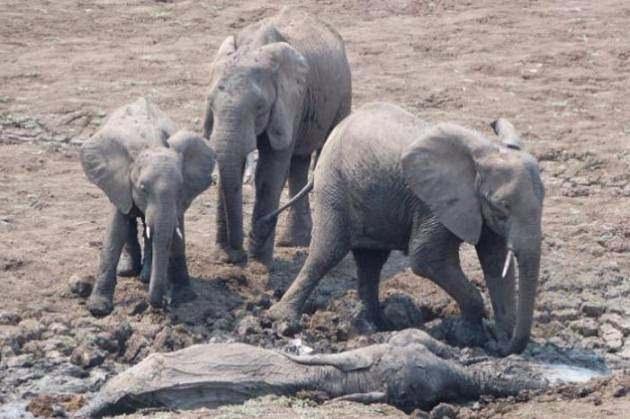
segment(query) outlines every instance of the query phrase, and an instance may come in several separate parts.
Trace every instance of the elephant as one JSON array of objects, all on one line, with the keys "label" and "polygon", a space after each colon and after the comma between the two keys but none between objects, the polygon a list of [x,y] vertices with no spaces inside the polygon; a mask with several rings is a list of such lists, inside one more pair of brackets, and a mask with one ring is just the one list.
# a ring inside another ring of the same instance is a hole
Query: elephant
[{"label": "elephant", "polygon": [[525,390],[542,390],[549,385],[549,381],[531,367],[515,368],[512,362],[504,363],[496,360],[465,367],[455,359],[454,349],[437,341],[416,328],[393,333],[385,342],[335,354],[292,355],[241,343],[206,344],[194,345],[176,352],[151,354],[141,362],[112,378],[78,414],[81,418],[130,413],[142,408],[159,408],[173,410],[194,409],[204,407],[212,409],[228,404],[240,404],[251,398],[272,394],[292,396],[305,391],[324,392],[329,398],[367,403],[379,402],[392,404],[408,413],[416,408],[429,409],[441,402],[463,402],[477,399],[482,395],[501,397],[514,396]]},{"label": "elephant", "polygon": [[[299,9],[288,7],[277,15],[246,27],[236,36],[228,36],[219,47],[210,69],[210,85],[204,122],[204,132],[216,153],[219,172],[219,191],[214,257],[217,262],[240,264],[250,258],[268,267],[272,264],[275,236],[275,218],[269,234],[257,230],[255,220],[277,208],[282,190],[287,178],[290,194],[296,194],[307,182],[311,156],[320,149],[333,127],[349,114],[351,106],[351,75],[343,40],[337,32],[325,23]],[[289,212],[287,225],[277,244],[284,246],[307,246],[310,240],[311,222],[308,198],[296,204]],[[259,153],[255,174],[255,200],[247,253],[243,247],[243,224],[242,191],[243,169],[247,155],[257,149]]]},{"label": "elephant", "polygon": [[[113,205],[110,221],[102,249],[97,277],[87,304],[89,311],[96,316],[105,316],[113,310],[113,298],[117,277],[117,267],[124,247],[125,255],[118,270],[124,276],[140,275],[141,281],[149,283],[149,302],[154,307],[163,307],[169,278],[172,283],[174,295],[192,298],[185,255],[184,213],[195,197],[210,186],[215,156],[205,139],[189,131],[181,130],[176,132],[174,123],[147,98],[140,98],[133,103],[120,107],[111,114],[100,129],[81,147],[80,158],[86,177],[104,192]],[[144,262],[138,241],[137,224],[139,218],[144,224]]]},{"label": "elephant", "polygon": [[[528,343],[532,325],[541,254],[541,224],[544,189],[537,160],[522,149],[521,140],[513,125],[504,118],[491,124],[503,142],[491,142],[481,134],[454,124],[444,123],[432,125],[391,103],[371,103],[360,108],[335,128],[323,149],[314,174],[313,199],[313,237],[306,260],[297,277],[280,300],[267,312],[272,321],[296,319],[309,295],[322,277],[351,250],[357,265],[358,291],[368,323],[378,327],[382,320],[378,302],[380,272],[391,250],[401,250],[408,255],[413,273],[428,278],[445,290],[459,305],[465,330],[477,331],[483,336],[484,303],[480,291],[467,278],[462,270],[459,257],[460,244],[465,242],[475,246],[489,293],[495,318],[496,349],[503,354],[521,352]],[[518,263],[519,278],[518,297],[516,301],[514,255]]]}]

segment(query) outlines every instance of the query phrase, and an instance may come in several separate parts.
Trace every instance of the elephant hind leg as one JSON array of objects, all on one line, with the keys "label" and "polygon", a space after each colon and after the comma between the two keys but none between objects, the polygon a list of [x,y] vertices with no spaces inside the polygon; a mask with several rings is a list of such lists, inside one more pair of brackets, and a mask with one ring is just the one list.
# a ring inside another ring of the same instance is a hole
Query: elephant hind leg
[{"label": "elephant hind leg", "polygon": [[359,296],[363,304],[366,320],[378,328],[382,328],[383,325],[379,301],[379,290],[380,276],[382,268],[389,256],[390,250],[364,249],[353,249],[353,255],[357,265],[358,287]]},{"label": "elephant hind leg", "polygon": [[316,220],[313,230],[313,237],[309,249],[309,254],[297,277],[278,303],[271,307],[268,313],[273,320],[295,320],[301,311],[307,299],[322,278],[346,256],[350,250],[350,238],[346,223],[341,211],[321,205],[316,211]]},{"label": "elephant hind leg", "polygon": [[137,220],[134,216],[128,219],[129,225],[129,233],[123,249],[121,257],[118,264],[117,274],[122,277],[132,277],[140,274],[142,267],[142,258],[140,245],[138,241]]},{"label": "elephant hind leg", "polygon": [[429,279],[446,291],[458,304],[465,320],[479,325],[484,315],[484,306],[482,297],[478,288],[468,280],[461,268],[459,253],[460,241],[440,223],[431,219],[424,221],[421,225],[415,226],[409,246],[412,271],[416,274]]},{"label": "elephant hind leg", "polygon": [[[292,206],[289,210],[287,216],[287,223],[285,228],[278,240],[278,246],[290,247],[295,246],[308,246],[311,238],[311,231],[312,225],[308,195],[307,195]],[[308,175],[311,159],[311,155],[305,156],[292,156],[289,174],[289,195],[292,197],[305,187],[308,181]]]}]

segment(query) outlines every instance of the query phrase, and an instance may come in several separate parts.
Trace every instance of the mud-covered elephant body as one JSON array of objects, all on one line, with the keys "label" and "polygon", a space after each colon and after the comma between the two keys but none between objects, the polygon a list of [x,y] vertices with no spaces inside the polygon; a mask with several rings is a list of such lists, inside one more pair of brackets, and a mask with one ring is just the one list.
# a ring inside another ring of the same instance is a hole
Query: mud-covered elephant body
[{"label": "mud-covered elephant body", "polygon": [[[332,128],[351,111],[351,77],[343,41],[337,32],[321,21],[298,9],[285,7],[278,15],[246,27],[236,36],[229,36],[220,47],[211,66],[209,91],[203,131],[216,152],[219,169],[219,206],[217,219],[216,256],[220,261],[236,263],[246,259],[243,243],[242,179],[245,159],[251,151],[258,149],[259,157],[255,178],[256,197],[253,213],[248,253],[255,259],[268,265],[272,260],[275,231],[275,220],[269,231],[260,231],[255,220],[277,208],[281,192],[288,177],[289,191],[293,196],[306,184],[311,154],[321,148]],[[290,210],[286,229],[279,243],[286,245],[307,245],[310,239],[311,219],[307,200],[303,200]]]},{"label": "mud-covered elephant body", "polygon": [[[169,277],[177,291],[187,291],[188,275],[185,257],[184,226],[184,213],[195,197],[210,186],[215,155],[202,137],[187,131],[177,131],[173,122],[153,104],[145,98],[140,99],[113,112],[99,130],[81,148],[81,163],[88,179],[103,190],[114,206],[103,246],[98,276],[88,303],[89,310],[96,315],[107,315],[113,308],[113,297],[120,256],[124,246],[125,256],[120,265],[119,274],[129,276],[140,274],[142,280],[150,283],[150,303],[155,306],[162,306]],[[144,228],[144,262],[138,241],[137,218],[142,221]]]},{"label": "mud-covered elephant body", "polygon": [[410,329],[393,334],[386,342],[342,353],[304,356],[293,356],[241,343],[195,345],[173,353],[154,354],[109,381],[80,413],[85,416],[97,416],[119,414],[152,407],[171,409],[215,408],[222,405],[242,403],[249,399],[269,394],[294,395],[300,391],[314,391],[326,393],[330,398],[363,402],[380,402],[392,404],[408,412],[416,408],[429,409],[440,402],[476,400],[480,395],[506,396],[518,394],[521,390],[542,388],[548,383],[535,375],[530,376],[505,374],[504,368],[494,365],[465,368],[452,358],[452,349],[418,330]]},{"label": "mud-covered elephant body", "polygon": [[[472,326],[480,326],[485,311],[481,294],[462,272],[458,250],[464,241],[475,245],[490,295],[495,316],[498,336],[506,353],[522,351],[529,340],[540,263],[541,217],[544,191],[536,159],[520,149],[519,137],[509,122],[502,119],[494,127],[505,142],[492,142],[477,133],[452,124],[429,125],[395,105],[376,103],[364,106],[337,126],[326,143],[315,171],[313,196],[314,228],[308,257],[296,280],[282,298],[270,311],[271,318],[295,318],[318,281],[351,250],[358,266],[359,293],[371,321],[378,323],[380,319],[378,296],[380,271],[391,250],[402,250],[409,254],[412,270],[438,284],[457,301],[464,317]],[[512,254],[517,257],[519,271],[519,296],[516,300]]]}]

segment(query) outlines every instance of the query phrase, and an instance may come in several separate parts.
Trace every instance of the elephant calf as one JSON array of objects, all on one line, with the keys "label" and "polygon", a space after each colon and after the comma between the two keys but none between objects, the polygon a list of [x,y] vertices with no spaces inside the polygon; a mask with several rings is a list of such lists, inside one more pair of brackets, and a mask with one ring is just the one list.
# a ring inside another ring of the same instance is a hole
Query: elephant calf
[{"label": "elephant calf", "polygon": [[[351,76],[343,40],[329,25],[298,9],[286,7],[277,15],[245,27],[238,35],[227,37],[218,50],[210,69],[210,85],[204,122],[204,135],[217,153],[220,189],[217,219],[215,260],[238,264],[247,258],[243,246],[243,226],[242,191],[243,169],[247,155],[256,149],[260,152],[255,175],[256,196],[248,251],[252,258],[266,265],[272,264],[276,223],[263,233],[255,220],[277,208],[282,190],[287,178],[290,192],[293,196],[306,184],[311,156],[316,151],[320,150],[333,127],[351,112]],[[311,220],[308,199],[303,199],[290,210],[286,229],[278,244],[289,246],[305,246],[310,242]]]},{"label": "elephant calf", "polygon": [[[529,339],[539,272],[541,241],[541,219],[544,191],[536,159],[521,149],[520,141],[513,127],[507,120],[500,119],[493,126],[503,142],[491,142],[477,133],[452,124],[429,125],[397,106],[383,103],[365,105],[337,126],[326,143],[315,171],[313,199],[314,218],[313,237],[308,256],[297,278],[282,298],[269,312],[272,319],[295,319],[318,281],[351,250],[358,266],[359,295],[372,322],[379,323],[380,315],[378,297],[380,272],[391,250],[402,250],[409,254],[413,272],[431,279],[456,300],[468,325],[480,329],[484,308],[481,292],[465,277],[460,264],[459,247],[463,241],[475,245],[491,298],[501,350],[506,353],[523,351]],[[518,260],[519,280],[518,305],[515,300],[513,256]]]},{"label": "elephant calf", "polygon": [[[88,303],[88,308],[92,314],[100,316],[109,314],[113,308],[113,296],[116,283],[117,266],[124,246],[125,254],[118,272],[126,276],[140,275],[141,280],[149,283],[150,305],[157,307],[162,306],[167,285],[167,277],[172,281],[174,291],[183,297],[184,290],[190,293],[185,254],[184,227],[184,213],[195,197],[209,187],[215,159],[214,154],[203,138],[187,131],[176,131],[173,122],[146,98],[141,98],[114,111],[101,128],[82,146],[80,157],[83,168],[89,180],[103,190],[114,206],[103,246],[98,276]],[[141,252],[137,234],[137,218],[144,224],[144,261],[141,260]]]}]

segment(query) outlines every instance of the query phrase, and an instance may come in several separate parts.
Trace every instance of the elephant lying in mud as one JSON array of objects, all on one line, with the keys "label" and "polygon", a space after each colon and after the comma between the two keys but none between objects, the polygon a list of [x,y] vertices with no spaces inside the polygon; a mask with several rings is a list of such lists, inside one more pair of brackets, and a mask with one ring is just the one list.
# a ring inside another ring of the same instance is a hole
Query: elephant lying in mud
[{"label": "elephant lying in mud", "polygon": [[[477,287],[467,279],[460,266],[459,249],[463,241],[475,245],[494,310],[499,349],[504,354],[522,351],[529,341],[539,272],[541,246],[541,221],[544,192],[536,159],[524,151],[514,127],[506,120],[500,119],[493,125],[503,143],[490,141],[480,134],[452,124],[429,125],[394,104],[374,103],[363,106],[336,127],[323,149],[314,174],[313,208],[314,214],[313,237],[307,258],[296,279],[279,302],[270,308],[269,315],[274,320],[295,320],[306,300],[321,278],[351,251],[358,266],[358,291],[370,322],[378,326],[381,321],[378,297],[380,272],[392,249],[409,253],[412,272],[430,279],[444,289],[460,306],[467,329],[476,330],[482,336],[483,299]],[[515,296],[513,256],[518,260],[519,281],[518,301]]]},{"label": "elephant lying in mud", "polygon": [[502,397],[517,394],[524,389],[542,389],[548,384],[545,379],[510,374],[495,365],[464,367],[451,358],[454,349],[439,342],[420,330],[408,329],[392,334],[386,342],[340,353],[302,356],[290,355],[241,343],[195,345],[176,352],[151,355],[141,362],[111,379],[78,415],[95,417],[133,412],[138,409],[152,407],[175,409],[215,408],[222,405],[242,403],[248,399],[270,394],[283,395],[294,395],[300,391],[324,391],[329,397],[368,403],[373,402],[386,402],[408,412],[416,408],[429,409],[440,402],[474,400],[483,395]]},{"label": "elephant lying in mud", "polygon": [[[174,293],[182,297],[191,295],[185,253],[184,213],[195,197],[210,186],[215,155],[202,137],[187,131],[175,131],[175,124],[153,104],[145,98],[140,99],[113,112],[102,127],[82,146],[80,157],[83,168],[89,180],[103,190],[114,206],[103,245],[97,279],[87,305],[92,314],[100,316],[109,314],[112,310],[117,271],[121,251],[125,248],[125,255],[118,269],[120,274],[126,276],[140,275],[141,280],[149,283],[150,304],[157,307],[163,305],[168,278],[172,281]],[[144,224],[144,262],[138,240],[137,218]]]},{"label": "elephant lying in mud", "polygon": [[[277,15],[246,27],[236,36],[227,37],[218,50],[210,69],[210,86],[204,123],[204,134],[216,152],[219,171],[219,195],[215,257],[217,261],[236,263],[245,262],[246,256],[243,246],[243,214],[242,191],[243,169],[247,154],[258,148],[259,156],[255,177],[256,194],[253,212],[253,220],[277,208],[283,187],[288,177],[290,194],[296,194],[307,182],[309,166],[313,152],[320,150],[333,127],[350,113],[351,105],[351,75],[343,40],[329,25],[298,9],[286,7]],[[308,200],[304,199],[289,211],[287,227],[278,244],[289,246],[306,245],[310,242],[311,219]],[[248,251],[252,258],[267,265],[272,262],[276,220],[270,234],[261,235],[253,221]]]}]

